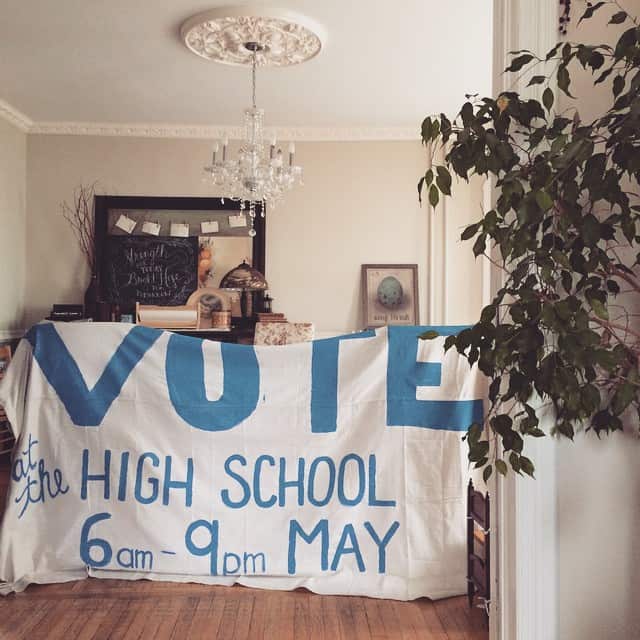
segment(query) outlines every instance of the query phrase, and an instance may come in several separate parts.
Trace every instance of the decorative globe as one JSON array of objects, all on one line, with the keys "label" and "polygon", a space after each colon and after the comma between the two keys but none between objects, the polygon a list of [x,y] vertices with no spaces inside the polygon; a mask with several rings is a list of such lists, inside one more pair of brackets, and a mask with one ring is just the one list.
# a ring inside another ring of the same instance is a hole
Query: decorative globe
[{"label": "decorative globe", "polygon": [[380,304],[386,308],[391,309],[395,309],[399,307],[403,300],[403,291],[402,286],[398,279],[393,276],[384,277],[377,288],[377,299]]}]

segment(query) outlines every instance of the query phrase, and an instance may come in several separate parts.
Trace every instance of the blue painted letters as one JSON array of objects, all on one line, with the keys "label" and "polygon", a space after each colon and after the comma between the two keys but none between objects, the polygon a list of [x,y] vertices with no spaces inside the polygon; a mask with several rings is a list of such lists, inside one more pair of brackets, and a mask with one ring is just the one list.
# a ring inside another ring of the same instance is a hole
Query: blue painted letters
[{"label": "blue painted letters", "polygon": [[224,376],[222,395],[219,400],[211,401],[206,398],[204,379],[204,370],[203,341],[179,335],[172,335],[168,341],[166,360],[166,374],[171,402],[179,416],[193,427],[208,431],[221,431],[231,429],[251,415],[257,406],[259,394],[259,367],[255,351],[252,346],[220,343]]},{"label": "blue painted letters", "polygon": [[162,333],[159,331],[140,326],[133,326],[109,361],[92,390],[88,389],[78,366],[60,337],[53,324],[38,324],[31,328],[25,336],[32,346],[33,354],[47,379],[58,395],[74,424],[78,426],[99,426],[114,400],[118,395],[132,370]]}]

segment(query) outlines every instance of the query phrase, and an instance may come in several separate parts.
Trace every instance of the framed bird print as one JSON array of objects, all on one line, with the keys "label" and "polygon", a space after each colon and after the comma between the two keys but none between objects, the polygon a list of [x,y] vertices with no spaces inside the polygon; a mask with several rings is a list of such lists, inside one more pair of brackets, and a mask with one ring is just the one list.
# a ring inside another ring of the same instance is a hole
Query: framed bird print
[{"label": "framed bird print", "polygon": [[418,264],[362,264],[362,296],[364,325],[368,328],[380,327],[386,325],[419,325],[418,276]]}]

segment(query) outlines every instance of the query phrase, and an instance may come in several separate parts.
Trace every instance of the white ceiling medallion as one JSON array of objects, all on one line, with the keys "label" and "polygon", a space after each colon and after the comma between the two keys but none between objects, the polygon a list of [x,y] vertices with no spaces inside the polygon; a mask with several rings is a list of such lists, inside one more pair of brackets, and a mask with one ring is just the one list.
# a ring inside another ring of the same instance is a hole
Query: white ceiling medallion
[{"label": "white ceiling medallion", "polygon": [[317,55],[325,43],[326,34],[323,28],[310,18],[290,11],[261,6],[248,6],[222,7],[206,11],[190,18],[181,26],[181,35],[187,47],[196,54],[206,59],[226,64],[247,66],[252,64],[253,60],[252,52],[245,47],[245,43],[254,42],[260,44],[260,50],[256,54],[257,66],[286,66],[301,63]]}]

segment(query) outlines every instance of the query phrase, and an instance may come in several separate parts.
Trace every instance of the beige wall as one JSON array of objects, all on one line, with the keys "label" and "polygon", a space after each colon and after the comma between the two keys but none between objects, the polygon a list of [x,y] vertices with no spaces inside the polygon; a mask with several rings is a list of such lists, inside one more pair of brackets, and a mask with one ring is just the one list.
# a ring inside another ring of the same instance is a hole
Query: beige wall
[{"label": "beige wall", "polygon": [[25,284],[26,255],[26,135],[9,123],[0,118],[0,237],[1,241],[0,256],[0,337],[9,335],[23,326]]},{"label": "beige wall", "polygon": [[[418,142],[298,143],[297,156],[305,171],[305,185],[288,195],[269,215],[267,227],[267,275],[276,310],[285,312],[290,320],[312,320],[320,331],[349,331],[361,328],[360,267],[362,263],[415,263],[419,265],[421,321],[427,323],[428,238],[427,219],[430,209],[418,207],[415,185],[425,166],[423,150]],[[99,180],[104,193],[120,195],[214,195],[199,180],[201,168],[209,156],[210,143],[196,140],[34,135],[28,138],[28,262],[26,287],[27,325],[41,319],[55,302],[81,302],[88,275],[74,237],[60,213],[60,202],[71,197],[75,185]],[[461,323],[473,321],[480,303],[481,275],[473,260],[469,261],[470,246],[460,246],[455,238],[447,237],[446,263],[439,286],[448,286],[446,322]],[[448,229],[455,229],[478,217],[482,186],[474,181],[470,186],[462,182],[447,206]]]},{"label": "beige wall", "polygon": [[[580,434],[573,444],[563,440],[557,449],[558,621],[558,638],[565,640],[627,640],[640,637],[640,482],[638,419],[636,415],[628,419],[625,433],[615,433],[599,441],[593,434]],[[568,35],[567,40],[589,43],[614,42],[626,26],[606,25],[611,13],[606,7],[596,14],[597,19],[585,21],[577,30],[574,25]],[[588,75],[572,80],[572,91],[578,98],[577,105],[582,119],[586,121],[604,111],[610,103],[610,87],[594,91]],[[640,16],[640,0],[628,0],[620,4]],[[582,3],[576,3],[575,14],[583,10]],[[563,100],[564,106],[574,105],[573,101]],[[630,300],[618,302],[629,308]]]}]

